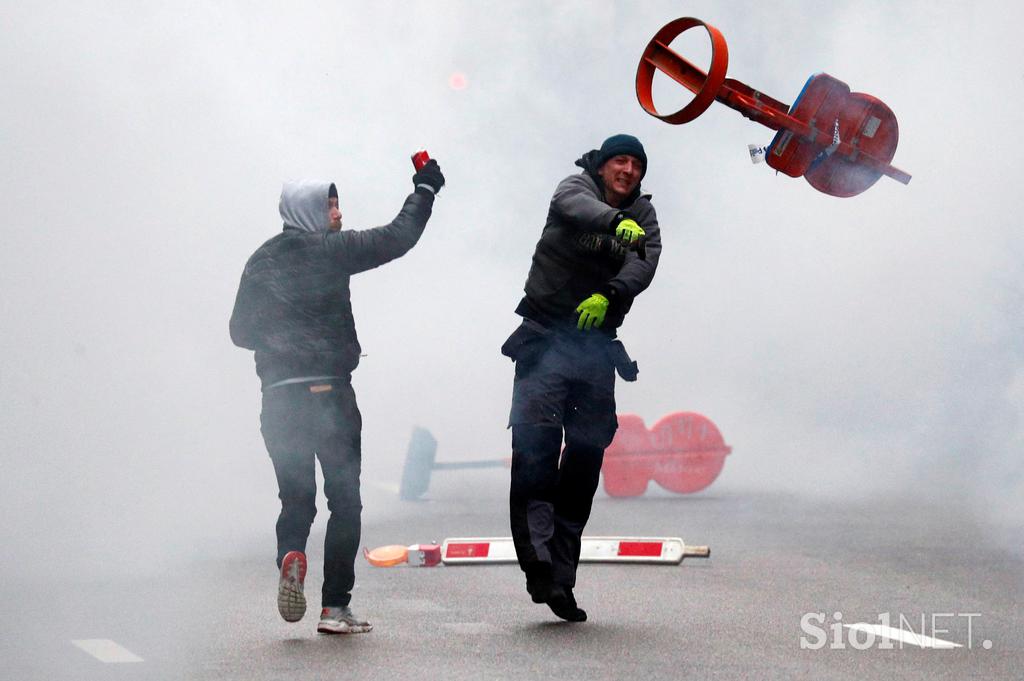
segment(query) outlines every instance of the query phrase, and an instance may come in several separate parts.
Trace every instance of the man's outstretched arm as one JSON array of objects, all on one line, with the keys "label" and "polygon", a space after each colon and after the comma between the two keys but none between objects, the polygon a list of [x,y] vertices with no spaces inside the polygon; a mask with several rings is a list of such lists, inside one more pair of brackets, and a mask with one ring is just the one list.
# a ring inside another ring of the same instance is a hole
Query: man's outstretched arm
[{"label": "man's outstretched arm", "polygon": [[436,161],[432,160],[413,176],[414,191],[407,198],[397,216],[389,224],[371,229],[330,232],[325,235],[325,241],[332,255],[345,271],[352,274],[372,269],[404,255],[417,243],[431,215],[435,195],[444,184],[445,180]]}]

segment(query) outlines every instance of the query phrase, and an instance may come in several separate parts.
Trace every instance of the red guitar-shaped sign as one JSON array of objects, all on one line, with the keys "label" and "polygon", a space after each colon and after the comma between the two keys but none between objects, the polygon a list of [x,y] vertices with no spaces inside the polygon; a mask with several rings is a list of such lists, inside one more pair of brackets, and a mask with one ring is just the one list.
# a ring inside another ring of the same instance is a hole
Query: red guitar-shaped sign
[{"label": "red guitar-shaped sign", "polygon": [[[670,22],[659,31],[646,47],[637,70],[636,91],[641,106],[649,114],[670,124],[683,124],[696,118],[716,100],[749,118],[778,132],[763,154],[769,166],[792,177],[803,177],[817,190],[836,197],[852,197],[868,189],[884,174],[906,185],[912,176],[890,164],[896,150],[899,134],[896,117],[885,103],[870,95],[851,91],[847,84],[825,73],[811,75],[792,107],[735,80],[725,77],[729,58],[726,41],[718,29],[698,19],[687,17]],[[670,44],[683,31],[702,26],[711,38],[712,51],[711,64],[706,73],[671,49]],[[658,70],[695,94],[694,98],[680,111],[661,115],[654,105],[652,94],[653,79]]]},{"label": "red guitar-shaped sign", "polygon": [[692,493],[705,488],[717,478],[731,449],[724,442],[721,434],[715,424],[701,414],[689,412],[677,412],[663,417],[649,431],[639,416],[630,414],[618,416],[619,428],[612,443],[606,450],[602,469],[606,494],[617,497],[643,495],[651,479],[667,490],[678,493]]}]

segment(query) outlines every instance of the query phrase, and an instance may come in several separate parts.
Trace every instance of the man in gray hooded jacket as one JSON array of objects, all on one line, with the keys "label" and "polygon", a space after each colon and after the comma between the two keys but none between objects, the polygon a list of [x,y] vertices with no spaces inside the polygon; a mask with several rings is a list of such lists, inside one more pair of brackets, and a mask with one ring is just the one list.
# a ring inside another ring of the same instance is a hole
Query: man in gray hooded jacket
[{"label": "man in gray hooded jacket", "polygon": [[306,543],[316,511],[315,457],[320,459],[330,514],[326,530],[321,618],[317,630],[323,633],[360,633],[370,631],[372,625],[354,615],[349,607],[354,582],[354,565],[360,538],[361,417],[350,380],[361,353],[352,314],[349,283],[351,275],[379,266],[405,254],[417,243],[430,216],[435,195],[445,182],[437,162],[432,160],[413,176],[414,189],[393,221],[375,229],[342,231],[342,217],[335,185],[327,182],[289,182],[283,186],[279,207],[284,230],[263,244],[249,259],[243,272],[230,322],[230,334],[235,345],[255,351],[256,369],[262,383],[261,431],[277,476],[281,509],[277,523],[278,609],[285,621],[296,622],[305,614]]},{"label": "man in gray hooded jacket", "polygon": [[615,336],[636,296],[650,286],[661,251],[660,229],[649,195],[641,192],[640,181],[646,171],[647,158],[641,142],[631,135],[610,136],[599,149],[587,153],[575,163],[584,171],[566,178],[556,188],[525,285],[525,295],[515,311],[525,319],[501,349],[516,363],[510,421],[512,432],[512,463],[510,497],[511,529],[520,567],[526,573],[527,589],[535,603],[546,603],[556,615],[569,621],[585,621],[587,613],[577,606],[573,592],[581,547],[581,538],[597,487],[604,453],[617,428],[614,387],[616,369],[625,380],[636,380],[637,368]]}]

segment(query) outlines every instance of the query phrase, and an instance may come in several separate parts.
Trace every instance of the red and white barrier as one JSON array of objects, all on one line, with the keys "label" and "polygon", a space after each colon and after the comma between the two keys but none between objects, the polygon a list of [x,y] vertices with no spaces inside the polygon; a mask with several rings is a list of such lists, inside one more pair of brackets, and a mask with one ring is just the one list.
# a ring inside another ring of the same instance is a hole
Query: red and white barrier
[{"label": "red and white barrier", "polygon": [[[705,546],[687,546],[680,537],[582,537],[580,562],[607,562],[680,564],[684,557],[710,557],[710,549]],[[511,537],[497,538],[449,538],[444,541],[441,548],[441,560],[445,564],[515,563],[517,558]]]}]

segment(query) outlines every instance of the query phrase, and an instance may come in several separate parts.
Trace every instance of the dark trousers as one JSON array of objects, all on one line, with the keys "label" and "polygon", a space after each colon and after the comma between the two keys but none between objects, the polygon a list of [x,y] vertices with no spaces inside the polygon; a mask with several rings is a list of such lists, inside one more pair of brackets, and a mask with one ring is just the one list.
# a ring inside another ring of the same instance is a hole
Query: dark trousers
[{"label": "dark trousers", "polygon": [[361,502],[359,483],[361,464],[361,417],[351,384],[347,379],[277,386],[264,391],[261,418],[261,429],[278,481],[281,510],[277,523],[277,563],[279,568],[285,554],[294,550],[305,552],[307,539],[316,513],[315,459],[319,457],[330,514],[327,526],[324,551],[323,607],[345,606],[349,604],[354,583],[354,564],[360,540]]},{"label": "dark trousers", "polygon": [[[610,443],[617,427],[614,394],[614,367],[607,353],[608,338],[595,333],[589,336],[559,336],[546,340],[543,348],[517,361],[510,424],[512,431],[512,464],[510,494],[510,524],[519,563],[528,578],[550,579],[554,584],[571,588],[575,586],[582,534],[590,515],[593,497],[597,489],[604,450]],[[564,433],[564,452],[561,446]]]}]

